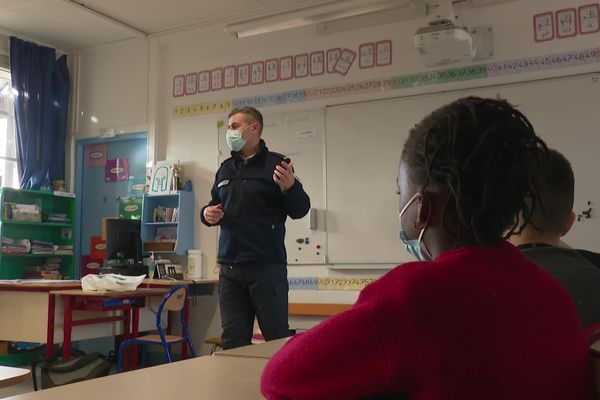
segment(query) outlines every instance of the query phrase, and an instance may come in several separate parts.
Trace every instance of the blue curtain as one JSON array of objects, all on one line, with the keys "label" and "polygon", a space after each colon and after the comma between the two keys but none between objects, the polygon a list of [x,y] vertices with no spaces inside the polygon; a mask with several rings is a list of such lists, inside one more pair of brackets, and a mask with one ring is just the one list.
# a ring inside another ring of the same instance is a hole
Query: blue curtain
[{"label": "blue curtain", "polygon": [[17,133],[17,159],[21,176],[20,181],[20,189],[51,189],[51,181],[65,179],[65,147],[70,87],[70,79],[66,61],[66,54],[57,60],[55,49],[41,46],[11,36],[10,41],[10,62],[12,86],[16,95],[14,101]]}]

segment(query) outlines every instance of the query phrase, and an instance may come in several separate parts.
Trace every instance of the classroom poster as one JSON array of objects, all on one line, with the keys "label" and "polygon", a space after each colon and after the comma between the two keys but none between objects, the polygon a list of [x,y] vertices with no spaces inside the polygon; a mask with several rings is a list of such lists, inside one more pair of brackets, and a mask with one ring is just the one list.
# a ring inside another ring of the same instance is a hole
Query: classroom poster
[{"label": "classroom poster", "polygon": [[170,193],[173,167],[175,163],[170,161],[159,161],[152,167],[150,186],[148,192],[149,195],[156,194],[166,194]]},{"label": "classroom poster", "polygon": [[138,198],[134,198],[121,197],[119,200],[119,219],[141,219],[142,200]]},{"label": "classroom poster", "polygon": [[103,166],[106,164],[108,148],[107,143],[100,143],[98,144],[85,145],[84,150],[84,165],[87,169],[87,167],[92,167]]},{"label": "classroom poster", "polygon": [[107,160],[105,167],[105,182],[115,182],[124,181],[128,179],[129,175],[129,164],[128,159],[124,158],[116,158],[118,159]]},{"label": "classroom poster", "polygon": [[99,236],[92,236],[90,239],[90,257],[94,259],[98,259],[102,260],[106,258],[106,241]]},{"label": "classroom poster", "polygon": [[135,177],[130,177],[127,183],[127,196],[132,197],[138,198],[142,198],[145,191],[146,181],[146,176],[133,176]]},{"label": "classroom poster", "polygon": [[103,264],[103,259],[95,259],[88,255],[83,255],[80,262],[81,268],[81,277],[90,274],[98,274],[98,270]]}]

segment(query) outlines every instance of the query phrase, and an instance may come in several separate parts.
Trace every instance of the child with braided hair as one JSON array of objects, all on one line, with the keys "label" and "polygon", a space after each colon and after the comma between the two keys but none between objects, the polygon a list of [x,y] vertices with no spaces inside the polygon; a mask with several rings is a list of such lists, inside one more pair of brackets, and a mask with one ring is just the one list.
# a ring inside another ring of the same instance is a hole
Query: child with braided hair
[{"label": "child with braided hair", "polygon": [[269,399],[338,399],[380,396],[417,400],[522,399],[591,399],[593,395],[586,339],[581,331],[572,301],[562,286],[543,270],[529,261],[505,239],[529,225],[538,194],[534,178],[536,159],[544,156],[545,146],[525,116],[505,101],[469,97],[457,100],[435,111],[412,129],[402,151],[398,174],[400,238],[406,247],[419,261],[400,265],[364,289],[353,307],[292,338],[269,362],[263,372],[260,390]]}]

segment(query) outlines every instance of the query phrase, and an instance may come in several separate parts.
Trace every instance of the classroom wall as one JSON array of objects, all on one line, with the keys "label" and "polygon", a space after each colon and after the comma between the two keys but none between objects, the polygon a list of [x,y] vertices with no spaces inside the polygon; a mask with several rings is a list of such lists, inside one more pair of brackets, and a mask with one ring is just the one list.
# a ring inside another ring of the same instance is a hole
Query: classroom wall
[{"label": "classroom wall", "polygon": [[[185,175],[192,180],[198,209],[208,201],[210,190],[218,164],[218,136],[216,122],[227,118],[225,113],[183,118],[172,118],[174,107],[343,83],[422,72],[427,70],[413,47],[412,41],[415,30],[425,24],[425,18],[420,18],[317,37],[313,26],[240,40],[224,33],[223,26],[205,27],[142,40],[138,39],[82,50],[71,55],[76,61],[74,121],[71,139],[98,136],[102,128],[116,128],[121,132],[147,130],[150,136],[149,159],[181,160]],[[362,70],[354,66],[347,75],[330,74],[173,98],[173,77],[177,75],[288,55],[345,46],[356,50],[361,43],[388,39],[393,40],[393,65]],[[460,13],[460,20],[467,25],[492,26],[494,33],[494,61],[598,47],[599,33],[538,43],[533,40],[532,19],[535,14],[588,4],[590,1],[520,0],[480,8],[466,9]],[[418,86],[401,90],[345,96],[266,107],[262,111],[267,114],[313,109],[363,100],[405,96],[508,82],[586,72],[598,69],[595,65],[569,68],[491,78],[484,81],[466,81],[437,85]],[[197,218],[196,225],[196,242],[205,254],[204,259],[213,277],[216,273],[217,229],[204,227]],[[294,301],[353,302],[358,291],[322,291],[292,291],[290,297]],[[318,266],[289,267],[290,276],[380,275],[384,271],[366,270],[333,270]],[[201,313],[202,325],[197,331],[217,335],[219,320],[217,312]],[[97,122],[90,121],[92,115],[97,117]],[[361,142],[354,144],[360,150]]]},{"label": "classroom wall", "polygon": [[0,34],[0,54],[4,55],[8,55],[9,53],[9,36],[5,34],[1,33]]}]

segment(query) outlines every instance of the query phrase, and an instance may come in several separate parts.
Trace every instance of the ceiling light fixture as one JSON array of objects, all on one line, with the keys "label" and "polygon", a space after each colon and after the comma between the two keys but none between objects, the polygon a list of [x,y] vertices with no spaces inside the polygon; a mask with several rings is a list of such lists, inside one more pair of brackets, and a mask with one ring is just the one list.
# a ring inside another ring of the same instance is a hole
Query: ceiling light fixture
[{"label": "ceiling light fixture", "polygon": [[225,32],[239,38],[243,38],[268,33],[321,23],[362,15],[409,6],[412,2],[409,0],[362,1],[354,0],[356,1],[343,1],[320,7],[308,7],[290,12],[285,12],[262,18],[257,18],[230,24],[225,27]]}]

